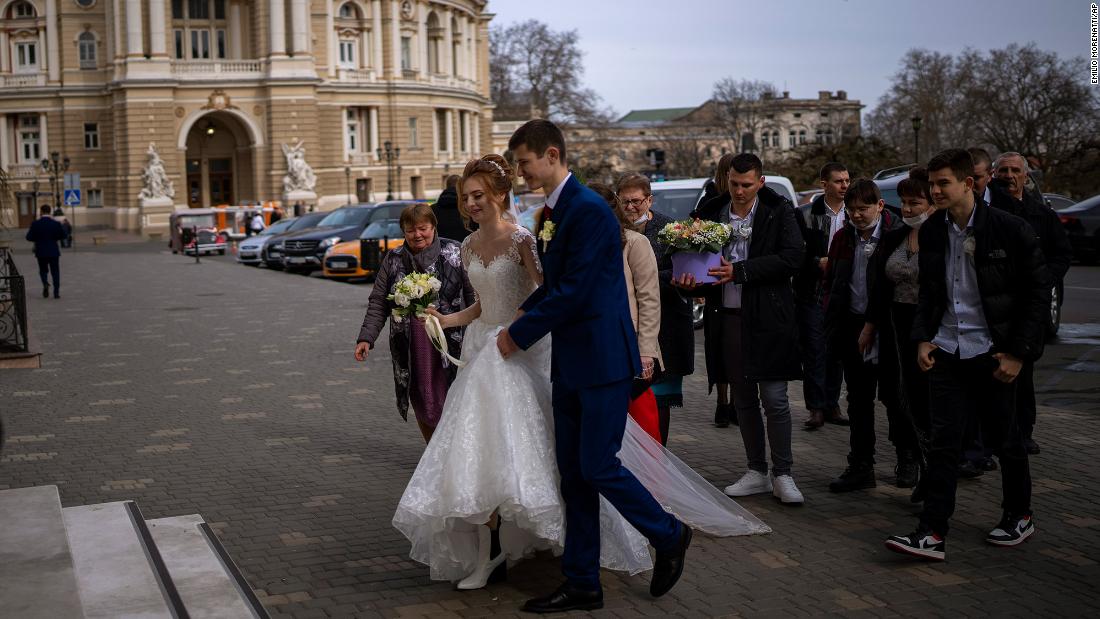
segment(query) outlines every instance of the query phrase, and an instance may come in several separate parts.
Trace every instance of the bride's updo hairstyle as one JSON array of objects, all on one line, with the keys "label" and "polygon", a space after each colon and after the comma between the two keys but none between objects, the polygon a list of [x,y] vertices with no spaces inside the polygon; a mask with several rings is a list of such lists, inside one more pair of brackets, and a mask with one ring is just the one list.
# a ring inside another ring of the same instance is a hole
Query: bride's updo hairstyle
[{"label": "bride's updo hairstyle", "polygon": [[515,177],[513,169],[503,157],[497,154],[489,154],[477,159],[471,160],[464,168],[459,185],[459,210],[468,229],[470,220],[466,207],[465,183],[469,179],[478,177],[486,191],[492,195],[493,202],[497,204],[503,216],[508,220],[512,219],[509,213],[508,195],[512,188]]}]

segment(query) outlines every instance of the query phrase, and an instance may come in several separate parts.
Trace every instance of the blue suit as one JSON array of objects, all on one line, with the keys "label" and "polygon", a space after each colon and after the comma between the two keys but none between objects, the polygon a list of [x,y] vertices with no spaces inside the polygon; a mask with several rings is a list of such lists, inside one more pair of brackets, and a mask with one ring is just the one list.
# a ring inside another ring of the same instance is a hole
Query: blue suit
[{"label": "blue suit", "polygon": [[566,541],[562,562],[564,575],[573,586],[588,590],[599,590],[599,498],[601,494],[659,550],[674,549],[679,542],[680,524],[659,505],[617,457],[625,427],[632,378],[641,371],[637,340],[629,310],[623,267],[620,230],[617,219],[601,197],[570,176],[549,218],[556,228],[549,244],[538,241],[545,281],[521,306],[525,314],[510,326],[509,333],[518,346],[524,350],[549,333],[553,335],[551,372],[557,456],[567,523]]},{"label": "blue suit", "polygon": [[58,295],[60,277],[59,272],[59,260],[61,252],[58,243],[68,236],[60,223],[48,216],[43,216],[31,223],[25,239],[34,243],[34,254],[37,259],[41,281],[44,287],[48,286],[47,277],[51,272],[55,291],[54,295]]}]

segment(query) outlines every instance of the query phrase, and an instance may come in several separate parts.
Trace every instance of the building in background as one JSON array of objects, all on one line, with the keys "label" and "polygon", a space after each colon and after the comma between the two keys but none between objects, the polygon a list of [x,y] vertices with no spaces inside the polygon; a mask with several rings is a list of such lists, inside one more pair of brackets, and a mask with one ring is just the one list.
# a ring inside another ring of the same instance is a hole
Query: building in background
[{"label": "building in background", "polygon": [[[490,138],[488,14],[483,0],[0,0],[0,162],[15,192],[18,224],[31,216],[34,180],[40,182],[39,202],[48,201],[49,183],[39,161],[55,151],[70,158],[70,172],[79,172],[82,204],[75,214],[80,225],[106,224],[120,229],[164,232],[171,209],[287,200],[288,155],[283,151],[300,144],[316,182],[310,191],[318,209],[393,197],[420,198],[438,194],[444,177],[459,170]],[[151,208],[138,201],[152,143],[175,190],[170,206]]]}]

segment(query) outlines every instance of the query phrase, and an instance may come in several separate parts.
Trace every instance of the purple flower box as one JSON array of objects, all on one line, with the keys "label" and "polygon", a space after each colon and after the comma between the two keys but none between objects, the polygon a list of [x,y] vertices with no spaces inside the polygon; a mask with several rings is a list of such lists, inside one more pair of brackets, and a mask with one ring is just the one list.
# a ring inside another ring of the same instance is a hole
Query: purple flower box
[{"label": "purple flower box", "polygon": [[708,274],[709,269],[721,266],[721,253],[704,253],[684,251],[679,251],[672,254],[673,270],[673,277],[678,280],[684,273],[693,275],[696,283],[704,284],[717,282],[718,279]]}]

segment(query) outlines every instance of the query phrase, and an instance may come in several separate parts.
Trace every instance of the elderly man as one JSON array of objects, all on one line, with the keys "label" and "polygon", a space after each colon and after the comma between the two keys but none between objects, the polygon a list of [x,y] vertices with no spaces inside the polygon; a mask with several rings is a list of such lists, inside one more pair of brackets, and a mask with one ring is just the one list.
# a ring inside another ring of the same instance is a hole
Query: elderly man
[{"label": "elderly man", "polygon": [[[1005,152],[998,157],[993,167],[994,178],[990,182],[990,205],[1015,215],[1027,221],[1038,238],[1052,282],[1052,289],[1058,293],[1057,301],[1061,301],[1062,282],[1072,260],[1072,248],[1060,219],[1055,212],[1026,190],[1030,169],[1027,161],[1021,154],[1014,152]],[[1017,415],[1029,454],[1038,454],[1040,449],[1032,436],[1036,418],[1036,409],[1033,379],[1033,362],[1025,363],[1018,380]]]}]

